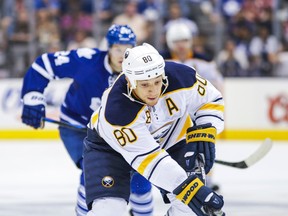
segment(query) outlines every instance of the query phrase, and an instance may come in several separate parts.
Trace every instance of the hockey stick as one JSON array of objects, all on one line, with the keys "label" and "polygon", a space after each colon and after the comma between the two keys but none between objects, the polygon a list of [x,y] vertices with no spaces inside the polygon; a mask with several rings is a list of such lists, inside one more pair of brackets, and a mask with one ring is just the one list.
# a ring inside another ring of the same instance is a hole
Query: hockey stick
[{"label": "hockey stick", "polygon": [[266,138],[263,143],[264,144],[261,144],[259,148],[247,158],[244,160],[237,162],[231,162],[219,160],[215,160],[215,164],[216,163],[232,167],[243,169],[250,167],[254,164],[261,160],[270,150],[272,147],[273,143],[271,139],[267,138]]},{"label": "hockey stick", "polygon": [[[204,159],[202,155],[200,154],[199,153],[196,157],[195,166],[195,173],[198,177],[199,178],[203,181],[204,185],[206,185],[206,181],[205,166]],[[217,210],[207,206],[208,205],[203,205],[203,207],[201,209],[205,215],[210,216],[225,216],[225,213],[220,209]]]},{"label": "hockey stick", "polygon": [[[215,159],[215,163],[227,166],[236,168],[243,169],[250,167],[259,161],[269,152],[272,147],[273,143],[271,139],[267,138],[266,138],[263,143],[258,149],[247,158],[244,160],[236,162],[231,162]],[[45,122],[54,123],[59,125],[65,127],[75,130],[85,132],[87,131],[86,127],[84,127],[80,125],[71,124],[67,122],[59,121],[49,118],[42,118],[42,121]]]},{"label": "hockey stick", "polygon": [[86,132],[87,128],[81,125],[79,125],[71,124],[67,122],[59,121],[49,118],[45,118],[47,117],[43,118],[42,119],[43,122],[47,122],[57,124],[60,126],[61,126],[75,130],[79,131]]}]

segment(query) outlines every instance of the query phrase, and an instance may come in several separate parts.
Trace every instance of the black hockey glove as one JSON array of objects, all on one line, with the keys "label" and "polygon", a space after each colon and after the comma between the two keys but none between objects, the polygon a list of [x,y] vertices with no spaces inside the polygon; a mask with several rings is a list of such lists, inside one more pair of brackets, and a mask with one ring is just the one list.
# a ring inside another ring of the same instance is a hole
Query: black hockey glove
[{"label": "black hockey glove", "polygon": [[205,167],[204,165],[205,173],[207,174],[213,166],[215,158],[215,146],[216,128],[211,125],[213,124],[207,123],[209,124],[205,124],[191,127],[187,129],[186,138],[186,152],[185,154],[187,170],[188,172],[193,171],[195,167],[195,163],[197,155],[200,154],[204,160]]},{"label": "black hockey glove", "polygon": [[24,123],[36,129],[38,128],[42,128],[44,127],[44,123],[42,122],[42,118],[45,117],[45,102],[44,97],[41,93],[37,92],[28,92],[23,98],[23,109],[21,118],[23,123]]},{"label": "black hockey glove", "polygon": [[220,209],[223,207],[224,203],[223,197],[219,195],[214,192],[209,188],[205,186],[201,180],[194,175],[191,175],[181,184],[172,192],[177,196],[175,197],[185,204],[189,206],[197,216],[225,216],[225,213]]}]

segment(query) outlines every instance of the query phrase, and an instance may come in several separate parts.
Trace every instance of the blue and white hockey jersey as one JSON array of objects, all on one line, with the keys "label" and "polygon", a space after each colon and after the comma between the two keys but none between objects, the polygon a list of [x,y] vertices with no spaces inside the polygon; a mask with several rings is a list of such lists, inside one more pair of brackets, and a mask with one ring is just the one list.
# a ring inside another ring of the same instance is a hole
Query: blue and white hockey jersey
[{"label": "blue and white hockey jersey", "polygon": [[101,51],[97,49],[82,48],[77,50],[67,51],[62,51],[54,53],[46,53],[37,58],[28,70],[24,78],[21,98],[27,93],[33,91],[37,91],[43,93],[49,82],[54,79],[69,78],[73,79],[61,108],[60,118],[73,124],[87,125],[92,114],[96,110],[100,104],[102,93],[113,83],[117,76],[117,74],[113,74],[112,70],[108,62],[108,58],[107,51]]},{"label": "blue and white hockey jersey", "polygon": [[[100,109],[92,115],[89,127],[96,130],[103,139],[115,150],[121,154],[132,167],[156,185],[169,191],[171,191],[187,178],[186,172],[172,160],[165,150],[170,148],[180,141],[185,139],[186,129],[191,125],[190,118],[197,125],[209,123],[216,127],[218,134],[224,129],[224,103],[221,93],[209,82],[198,75],[195,70],[190,67],[180,64],[172,62],[166,62],[165,69],[165,75],[168,77],[169,85],[167,89],[159,99],[156,105],[152,107],[138,103],[126,97],[127,91],[127,82],[124,74],[120,75],[111,88],[108,89],[104,92]],[[172,177],[170,173],[174,173]]]}]

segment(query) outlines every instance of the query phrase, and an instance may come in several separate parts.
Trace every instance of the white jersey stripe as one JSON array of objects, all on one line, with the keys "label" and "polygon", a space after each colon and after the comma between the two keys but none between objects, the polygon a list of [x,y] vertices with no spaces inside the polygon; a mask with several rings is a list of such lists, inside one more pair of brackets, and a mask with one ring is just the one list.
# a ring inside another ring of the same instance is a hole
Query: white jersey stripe
[{"label": "white jersey stripe", "polygon": [[48,80],[52,80],[53,78],[54,77],[49,75],[51,74],[48,74],[48,72],[36,63],[35,62],[32,64],[32,68],[39,73],[44,77],[48,79]]},{"label": "white jersey stripe", "polygon": [[49,60],[48,58],[48,54],[46,53],[42,55],[42,59],[44,63],[46,69],[50,76],[54,77],[54,73]]}]

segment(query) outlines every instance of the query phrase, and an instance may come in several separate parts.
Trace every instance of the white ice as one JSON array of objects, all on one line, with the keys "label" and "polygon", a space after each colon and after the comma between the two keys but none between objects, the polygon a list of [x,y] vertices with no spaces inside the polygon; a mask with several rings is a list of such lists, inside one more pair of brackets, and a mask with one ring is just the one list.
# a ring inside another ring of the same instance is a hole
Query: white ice
[{"label": "white ice", "polygon": [[[68,156],[64,147],[60,141],[50,140],[19,140],[15,141],[7,140],[0,140],[0,216],[74,216],[74,207],[79,176],[79,172]],[[278,216],[288,215],[288,175],[287,171],[288,159],[288,142],[274,142],[274,145],[268,155],[259,162],[250,168],[242,170],[221,165],[215,165],[214,172],[214,181],[218,183],[221,188],[220,193],[224,196],[225,202],[224,210],[228,216]],[[223,160],[236,161],[244,159],[254,151],[261,143],[261,141],[225,141],[219,140],[217,144],[217,158]],[[160,195],[157,190],[154,190],[155,210],[155,216],[163,216],[168,206],[163,204]]]}]

